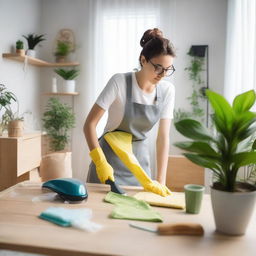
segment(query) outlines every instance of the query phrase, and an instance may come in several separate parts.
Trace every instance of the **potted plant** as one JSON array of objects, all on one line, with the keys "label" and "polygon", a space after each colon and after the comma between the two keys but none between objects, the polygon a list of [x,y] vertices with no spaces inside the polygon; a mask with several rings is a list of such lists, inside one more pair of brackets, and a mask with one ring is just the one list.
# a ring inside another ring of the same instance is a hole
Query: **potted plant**
[{"label": "potted plant", "polygon": [[12,120],[13,114],[12,115],[11,105],[13,102],[17,102],[18,105],[18,103],[17,96],[16,98],[15,94],[8,90],[7,89],[5,85],[1,84],[0,85],[0,115],[2,111],[2,113],[0,127],[0,135],[2,135],[2,133],[6,128],[8,124],[8,122]]},{"label": "potted plant", "polygon": [[189,66],[184,69],[188,71],[189,79],[192,83],[192,92],[191,96],[187,97],[187,99],[189,102],[191,107],[191,111],[189,111],[179,108],[174,112],[174,118],[175,122],[183,119],[190,118],[194,118],[199,121],[204,122],[205,116],[207,114],[203,106],[205,102],[205,82],[202,78],[202,72],[206,71],[205,70],[204,68],[205,64],[205,53],[202,54],[201,51],[205,52],[205,47],[201,45],[202,49],[201,48],[200,52],[193,50],[193,46],[192,46],[187,54],[191,57]]},{"label": "potted plant", "polygon": [[224,233],[234,235],[240,235],[244,234],[254,206],[256,191],[255,185],[248,182],[242,182],[238,180],[238,172],[241,167],[250,165],[256,163],[256,142],[252,143],[252,148],[248,149],[249,138],[256,132],[256,113],[250,111],[251,107],[255,104],[255,91],[252,90],[239,95],[234,99],[232,106],[228,103],[224,97],[207,89],[206,94],[213,110],[212,123],[214,130],[212,133],[198,121],[191,119],[185,119],[175,123],[176,129],[183,135],[192,141],[174,143],[175,145],[183,150],[188,151],[183,155],[196,164],[212,170],[214,179],[211,188],[211,192],[212,206],[217,230]]},{"label": "potted plant", "polygon": [[56,62],[65,62],[67,57],[71,51],[71,46],[69,42],[62,41],[58,40],[57,43],[55,54],[56,58]]},{"label": "potted plant", "polygon": [[28,50],[26,52],[27,55],[33,57],[37,56],[36,55],[35,50],[34,51],[35,46],[41,42],[42,41],[47,40],[44,37],[44,35],[39,35],[31,33],[31,34],[26,35],[28,36],[23,35],[23,37],[27,40],[28,46]]},{"label": "potted plant", "polygon": [[74,127],[75,122],[75,118],[71,108],[66,104],[61,103],[57,98],[50,98],[46,107],[46,111],[44,112],[42,122],[43,120],[43,126],[48,135],[51,139],[51,149],[54,151],[59,151],[64,150],[69,140],[68,132]]},{"label": "potted plant", "polygon": [[56,98],[50,98],[46,107],[46,110],[43,115],[43,126],[50,140],[50,146],[52,151],[55,152],[50,154],[43,157],[40,166],[40,174],[43,181],[63,177],[72,177],[71,160],[71,153],[66,149],[70,139],[69,136],[70,129],[74,127],[75,121],[75,117],[71,109],[67,104],[63,104]]},{"label": "potted plant", "polygon": [[24,124],[24,118],[23,116],[19,116],[18,111],[17,112],[13,112],[11,109],[7,109],[4,116],[7,124],[8,130],[8,137],[21,137],[23,136]]},{"label": "potted plant", "polygon": [[23,41],[19,40],[17,41],[16,42],[16,53],[22,56],[26,55],[25,54],[24,45]]},{"label": "potted plant", "polygon": [[78,76],[79,72],[79,70],[73,69],[69,70],[67,69],[63,69],[59,68],[54,70],[55,72],[56,73],[64,79],[65,83],[64,83],[62,91],[66,93],[71,93],[75,92],[75,81],[74,79]]}]

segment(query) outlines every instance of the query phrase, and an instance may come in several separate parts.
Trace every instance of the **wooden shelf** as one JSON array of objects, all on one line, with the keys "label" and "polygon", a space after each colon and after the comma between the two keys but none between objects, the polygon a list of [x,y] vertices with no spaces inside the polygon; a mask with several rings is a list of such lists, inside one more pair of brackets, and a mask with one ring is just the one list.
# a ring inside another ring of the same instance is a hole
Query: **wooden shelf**
[{"label": "wooden shelf", "polygon": [[37,58],[34,58],[29,56],[10,53],[4,53],[2,54],[3,58],[5,58],[13,60],[20,62],[25,62],[25,59],[27,59],[28,64],[35,65],[33,66],[48,67],[59,67],[72,66],[76,66],[81,65],[77,62],[53,63],[48,62],[41,60]]},{"label": "wooden shelf", "polygon": [[58,95],[57,96],[59,95],[60,96],[76,96],[80,94],[78,92],[68,93],[60,92],[54,93],[50,92],[48,93],[44,93],[44,95],[52,96],[56,95],[54,96]]}]

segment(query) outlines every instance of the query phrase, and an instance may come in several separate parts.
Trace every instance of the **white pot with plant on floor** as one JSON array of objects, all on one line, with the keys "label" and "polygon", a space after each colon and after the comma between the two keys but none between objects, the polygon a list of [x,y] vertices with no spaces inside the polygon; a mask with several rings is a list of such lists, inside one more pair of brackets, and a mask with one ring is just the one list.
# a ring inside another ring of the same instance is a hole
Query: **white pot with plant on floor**
[{"label": "white pot with plant on floor", "polygon": [[36,55],[35,46],[39,44],[42,41],[47,40],[44,37],[44,35],[39,35],[31,33],[31,34],[26,35],[28,36],[23,35],[23,37],[27,40],[28,48],[26,52],[26,55],[32,57],[34,57],[35,59]]},{"label": "white pot with plant on floor", "polygon": [[54,70],[59,76],[63,78],[63,85],[61,91],[61,92],[68,93],[73,93],[75,92],[76,82],[74,79],[78,76],[79,72],[79,70],[75,69],[63,69],[59,68]]},{"label": "white pot with plant on floor", "polygon": [[44,128],[50,141],[50,149],[52,153],[46,155],[42,158],[40,166],[40,174],[42,181],[45,181],[58,178],[72,177],[71,157],[72,155],[68,147],[70,140],[69,134],[74,126],[75,122],[75,117],[73,113],[71,108],[66,104],[61,103],[59,99],[55,98],[50,98],[47,105],[42,119]]},{"label": "white pot with plant on floor", "polygon": [[249,91],[239,95],[234,99],[232,107],[224,97],[207,89],[206,94],[214,112],[212,116],[212,122],[214,131],[210,131],[199,122],[192,119],[184,119],[175,123],[176,129],[183,135],[192,141],[174,143],[175,145],[183,150],[188,152],[183,154],[190,160],[196,164],[212,170],[214,178],[211,188],[211,199],[215,222],[217,231],[230,235],[243,235],[246,231],[247,226],[250,220],[254,208],[256,195],[256,177],[253,181],[247,180],[242,181],[238,179],[238,171],[244,166],[256,165],[256,141],[254,135],[256,131],[256,113],[250,111],[256,100],[256,95],[254,90]]}]

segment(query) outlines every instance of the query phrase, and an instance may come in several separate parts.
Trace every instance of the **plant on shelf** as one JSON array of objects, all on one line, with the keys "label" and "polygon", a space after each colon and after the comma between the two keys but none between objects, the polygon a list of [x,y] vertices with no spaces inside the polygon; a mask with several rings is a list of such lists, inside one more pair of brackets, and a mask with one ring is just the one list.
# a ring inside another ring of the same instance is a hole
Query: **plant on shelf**
[{"label": "plant on shelf", "polygon": [[79,70],[75,69],[69,69],[71,70],[63,69],[59,68],[61,69],[55,69],[54,71],[65,80],[74,80],[79,74]]},{"label": "plant on shelf", "polygon": [[71,50],[71,46],[69,42],[62,41],[58,40],[57,43],[56,50],[54,54],[56,57],[56,62],[65,62],[68,55],[70,54]]},{"label": "plant on shelf", "polygon": [[54,98],[50,98],[46,107],[46,111],[44,112],[42,122],[43,120],[43,126],[47,134],[50,138],[51,139],[50,146],[53,151],[59,151],[64,150],[67,145],[69,141],[69,136],[68,134],[70,130],[74,127],[75,121],[75,117],[70,107],[66,104],[62,104],[58,99]]},{"label": "plant on shelf", "polygon": [[204,122],[205,114],[205,110],[202,105],[205,101],[205,91],[203,88],[205,87],[205,83],[202,78],[202,72],[206,70],[204,70],[205,61],[205,57],[203,56],[198,56],[195,54],[191,50],[187,53],[191,58],[189,67],[185,68],[186,72],[188,70],[189,78],[192,82],[192,92],[191,96],[187,97],[192,109],[193,110],[189,111],[179,108],[178,109],[174,111],[174,120],[177,121],[187,118],[194,118],[198,120],[199,121]]},{"label": "plant on shelf", "polygon": [[256,133],[256,113],[250,111],[255,102],[256,97],[254,89],[239,95],[234,99],[232,107],[223,96],[209,90],[206,90],[207,97],[213,109],[212,124],[215,131],[211,133],[201,122],[191,119],[187,119],[181,120],[175,123],[176,129],[183,135],[192,140],[187,142],[179,142],[174,144],[182,150],[188,151],[183,155],[196,164],[212,170],[214,175],[214,179],[211,189],[211,195],[214,214],[217,230],[229,234],[244,234],[255,200],[256,191],[256,186],[246,182],[242,182],[238,181],[238,172],[241,167],[256,164],[256,142],[254,141],[248,150],[248,144],[252,135]]},{"label": "plant on shelf", "polygon": [[24,45],[23,41],[19,40],[17,41],[16,42],[16,53],[20,55],[25,55]]},{"label": "plant on shelf", "polygon": [[[0,114],[2,109],[5,112],[2,114],[0,127],[1,126],[2,131],[6,129],[8,126],[8,136],[11,137],[15,137],[22,136],[23,128],[23,122],[24,118],[18,114],[19,112],[19,103],[17,98],[14,93],[11,92],[7,90],[6,86],[2,84],[0,84]],[[17,106],[17,111],[15,112],[14,113],[10,105],[15,102],[16,102]]]},{"label": "plant on shelf", "polygon": [[75,80],[74,80],[79,74],[79,70],[75,69],[69,69],[71,70],[65,69],[58,68],[60,69],[54,69],[55,73],[56,73],[65,80],[65,81],[62,88],[62,92],[68,93],[72,93],[75,92]]},{"label": "plant on shelf", "polygon": [[26,53],[29,56],[35,57],[35,53],[34,49],[36,45],[37,45],[41,42],[45,40],[44,35],[39,35],[31,33],[31,34],[26,35],[28,36],[23,35],[23,36],[27,41],[28,45],[28,49]]}]

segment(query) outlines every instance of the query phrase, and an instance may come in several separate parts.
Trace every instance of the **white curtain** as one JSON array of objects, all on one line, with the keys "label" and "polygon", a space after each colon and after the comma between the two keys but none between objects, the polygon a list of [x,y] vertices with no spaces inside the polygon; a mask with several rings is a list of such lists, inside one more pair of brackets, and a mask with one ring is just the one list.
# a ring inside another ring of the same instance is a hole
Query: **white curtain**
[{"label": "white curtain", "polygon": [[[170,14],[168,10],[170,7],[170,1],[161,0],[87,0],[86,7],[85,20],[81,21],[87,26],[80,26],[87,31],[80,31],[86,38],[87,46],[82,52],[83,56],[83,63],[81,63],[81,75],[80,82],[85,87],[81,89],[80,97],[75,101],[76,109],[81,109],[78,119],[84,120],[94,102],[99,94],[106,84],[109,78],[114,74],[120,72],[127,72],[139,67],[138,59],[141,48],[139,43],[144,31],[150,28],[158,27],[163,30],[165,35],[169,37],[172,26],[166,21],[170,21]],[[73,156],[73,168],[74,176],[81,179],[85,179],[90,161],[90,160],[84,137],[81,132],[83,123],[79,123],[73,133],[73,142],[72,146]],[[107,115],[105,115],[98,125],[97,130],[98,137],[102,134],[106,121]],[[151,155],[154,156],[155,145],[152,138],[151,147]],[[152,167],[154,173],[155,162],[153,160]],[[153,130],[152,134],[154,137],[155,132]]]},{"label": "white curtain", "polygon": [[226,51],[225,77],[224,94],[227,99],[231,102],[237,94],[244,92],[251,89],[256,89],[256,0],[228,0],[227,38]]}]

